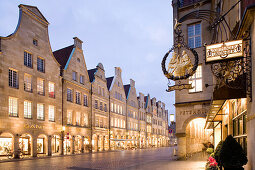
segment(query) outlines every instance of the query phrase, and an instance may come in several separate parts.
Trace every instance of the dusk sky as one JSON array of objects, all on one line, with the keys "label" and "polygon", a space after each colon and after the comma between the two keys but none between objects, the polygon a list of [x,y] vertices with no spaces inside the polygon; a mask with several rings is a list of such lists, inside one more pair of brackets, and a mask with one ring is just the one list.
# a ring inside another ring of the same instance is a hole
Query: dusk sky
[{"label": "dusk sky", "polygon": [[161,69],[161,62],[163,57],[172,45],[172,11],[171,0],[74,0],[0,0],[0,36],[6,36],[14,32],[18,22],[18,5],[23,4],[37,6],[38,8],[49,22],[49,31],[50,41],[53,51],[73,44],[73,37],[78,36],[83,42],[83,49],[88,70],[94,68],[99,62],[103,63],[107,77],[114,75],[114,67],[118,66],[122,68],[122,76],[124,84],[128,84],[130,78],[134,79],[136,83],[137,95],[141,92],[146,95],[149,93],[151,97],[155,97],[165,103],[170,113],[174,113],[174,92],[168,93],[166,92],[168,81],[164,76]]}]

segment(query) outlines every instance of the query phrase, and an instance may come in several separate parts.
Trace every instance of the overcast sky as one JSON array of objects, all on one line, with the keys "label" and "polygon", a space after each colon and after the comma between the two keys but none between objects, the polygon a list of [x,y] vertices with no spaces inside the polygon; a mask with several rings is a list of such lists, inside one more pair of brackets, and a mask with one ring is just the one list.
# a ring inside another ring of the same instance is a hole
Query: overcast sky
[{"label": "overcast sky", "polygon": [[0,36],[6,36],[10,34],[15,30],[18,20],[18,5],[23,4],[37,6],[42,13],[50,23],[49,30],[50,41],[53,51],[67,46],[73,44],[73,37],[77,36],[84,42],[83,47],[86,63],[88,69],[94,68],[99,62],[103,63],[107,77],[114,75],[114,67],[118,66],[122,68],[122,76],[124,84],[128,84],[130,77],[136,81],[137,95],[140,91],[146,95],[149,93],[151,97],[155,97],[165,103],[169,113],[174,113],[174,92],[168,93],[166,91],[168,82],[161,69],[161,62],[164,55],[172,45],[172,11],[171,0],[0,0]]}]

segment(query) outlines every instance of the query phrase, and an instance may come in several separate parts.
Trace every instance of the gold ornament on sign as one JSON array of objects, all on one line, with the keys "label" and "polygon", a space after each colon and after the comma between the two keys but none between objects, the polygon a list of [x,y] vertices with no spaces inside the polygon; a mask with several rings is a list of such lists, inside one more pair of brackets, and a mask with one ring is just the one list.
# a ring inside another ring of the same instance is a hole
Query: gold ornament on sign
[{"label": "gold ornament on sign", "polygon": [[183,76],[192,72],[193,65],[190,58],[185,50],[184,50],[181,57],[174,52],[173,51],[172,57],[169,62],[167,71],[170,75],[177,76]]}]

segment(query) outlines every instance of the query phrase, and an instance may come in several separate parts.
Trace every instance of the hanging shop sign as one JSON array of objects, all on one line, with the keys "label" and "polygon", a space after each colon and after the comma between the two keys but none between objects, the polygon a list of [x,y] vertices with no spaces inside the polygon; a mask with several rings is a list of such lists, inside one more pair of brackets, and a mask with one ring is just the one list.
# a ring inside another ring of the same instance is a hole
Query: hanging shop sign
[{"label": "hanging shop sign", "polygon": [[233,41],[230,41],[216,44],[208,45],[206,47],[206,62],[212,62],[221,60],[230,59],[236,58],[243,57],[243,40],[237,40]]},{"label": "hanging shop sign", "polygon": [[176,19],[176,22],[174,28],[175,38],[175,42],[173,46],[164,56],[161,64],[164,75],[170,80],[177,81],[179,80],[179,83],[177,83],[173,86],[168,86],[167,92],[168,91],[169,92],[174,90],[191,89],[193,85],[189,84],[182,84],[180,80],[184,80],[188,78],[194,74],[198,66],[198,55],[196,51],[188,46],[184,41],[184,38],[182,34],[181,27],[180,29],[181,24]]}]

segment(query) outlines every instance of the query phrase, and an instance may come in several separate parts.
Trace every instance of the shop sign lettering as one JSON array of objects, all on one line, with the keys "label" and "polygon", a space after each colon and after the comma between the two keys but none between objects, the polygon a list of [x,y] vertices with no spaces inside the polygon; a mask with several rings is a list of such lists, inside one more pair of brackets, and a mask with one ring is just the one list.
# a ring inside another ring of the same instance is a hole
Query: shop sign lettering
[{"label": "shop sign lettering", "polygon": [[176,114],[180,115],[191,115],[202,114],[206,114],[208,111],[205,109],[200,109],[196,110],[191,110],[181,111]]},{"label": "shop sign lettering", "polygon": [[31,129],[43,129],[44,127],[45,126],[41,126],[36,124],[26,124],[25,123],[24,128]]}]

